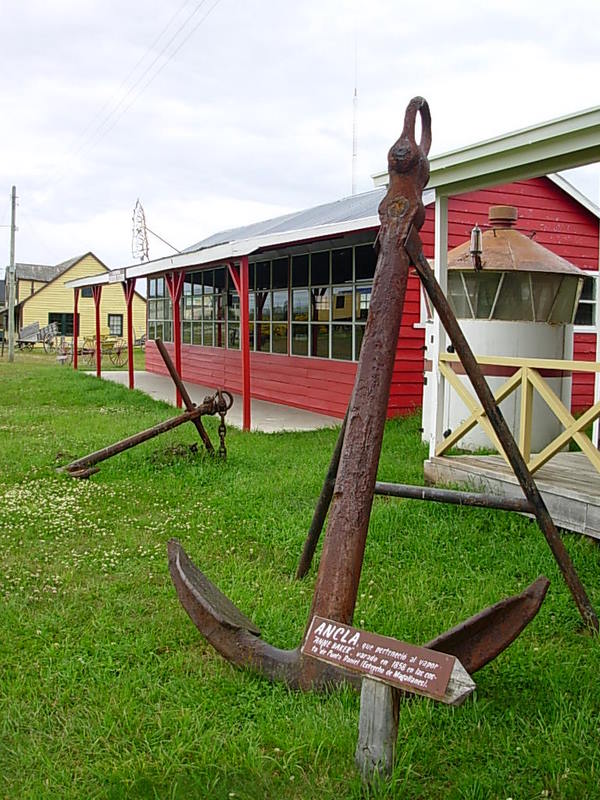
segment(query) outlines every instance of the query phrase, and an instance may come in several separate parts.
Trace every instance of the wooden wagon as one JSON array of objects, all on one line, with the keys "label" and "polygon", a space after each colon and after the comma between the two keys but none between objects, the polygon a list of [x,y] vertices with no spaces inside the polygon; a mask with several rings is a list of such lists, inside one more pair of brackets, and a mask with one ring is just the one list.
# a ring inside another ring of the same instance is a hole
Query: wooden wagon
[{"label": "wooden wagon", "polygon": [[[113,365],[119,367],[125,365],[128,359],[127,343],[125,339],[108,335],[101,335],[100,340],[101,358],[108,357]],[[85,363],[92,365],[96,362],[96,336],[88,336],[84,338],[83,345],[79,349],[79,353]]]},{"label": "wooden wagon", "polygon": [[32,350],[36,343],[41,342],[46,353],[51,353],[56,349],[58,333],[58,326],[56,322],[51,323],[41,328],[39,322],[34,322],[20,329],[18,333],[17,342],[17,346],[22,350]]}]

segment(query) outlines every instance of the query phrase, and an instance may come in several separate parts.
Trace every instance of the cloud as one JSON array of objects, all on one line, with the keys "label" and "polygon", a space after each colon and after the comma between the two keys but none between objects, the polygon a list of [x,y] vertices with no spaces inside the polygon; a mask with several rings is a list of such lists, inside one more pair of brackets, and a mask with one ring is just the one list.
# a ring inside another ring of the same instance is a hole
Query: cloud
[{"label": "cloud", "polygon": [[[221,0],[177,54],[173,51],[215,1],[188,0],[187,4],[126,0],[57,0],[49,5],[41,0],[23,0],[4,9],[4,56],[11,69],[0,76],[6,123],[0,129],[0,180],[7,191],[17,183],[22,221],[17,240],[18,259],[53,263],[90,248],[113,266],[130,262],[131,213],[137,196],[146,205],[149,227],[184,247],[215,231],[344,196],[350,192],[355,38],[358,57],[359,189],[371,188],[370,174],[384,169],[387,150],[400,131],[405,104],[416,93],[426,95],[433,109],[435,154],[596,104],[595,78],[600,68],[596,36],[600,23],[600,5],[574,0],[565,14],[564,2],[548,0],[541,14],[538,5],[514,0],[450,3],[434,0],[408,8],[394,0],[373,0],[369,3],[307,0],[294,4],[263,0],[255,5],[239,0]],[[577,172],[574,178],[589,190],[596,172]],[[197,12],[171,46],[161,50],[195,8]]]}]

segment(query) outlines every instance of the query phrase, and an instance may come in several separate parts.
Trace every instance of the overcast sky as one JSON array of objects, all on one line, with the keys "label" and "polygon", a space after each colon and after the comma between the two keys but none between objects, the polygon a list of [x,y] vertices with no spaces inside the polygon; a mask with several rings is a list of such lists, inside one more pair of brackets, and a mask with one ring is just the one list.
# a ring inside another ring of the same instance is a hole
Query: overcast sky
[{"label": "overcast sky", "polygon": [[[385,168],[387,149],[400,132],[405,105],[413,95],[422,94],[431,103],[434,154],[597,105],[600,70],[600,2],[596,0],[510,0],[479,2],[376,0],[295,0],[3,0],[2,21],[0,221],[5,227],[10,222],[10,186],[16,183],[19,200],[16,260],[52,264],[91,250],[111,268],[131,263],[131,215],[138,196],[144,205],[148,227],[181,249],[216,231],[343,197],[351,193],[352,104],[355,76],[355,37],[358,68],[358,190],[372,189],[371,174]],[[599,165],[566,176],[596,203],[600,200]],[[0,228],[1,265],[9,261],[9,228]],[[150,258],[173,252],[150,236]]]}]

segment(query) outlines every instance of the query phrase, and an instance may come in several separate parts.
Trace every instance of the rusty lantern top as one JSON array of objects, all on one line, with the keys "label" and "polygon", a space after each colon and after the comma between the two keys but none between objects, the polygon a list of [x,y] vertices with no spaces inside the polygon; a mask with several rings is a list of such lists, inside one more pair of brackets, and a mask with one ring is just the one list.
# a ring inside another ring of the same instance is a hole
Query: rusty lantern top
[{"label": "rusty lantern top", "polygon": [[[579,277],[585,277],[585,272],[541,245],[530,235],[525,234],[514,227],[518,218],[518,210],[512,206],[494,206],[489,208],[489,219],[490,227],[482,233],[481,269],[490,272],[529,272],[573,275]],[[448,252],[448,270],[474,270],[470,249],[470,242],[467,241]]]}]

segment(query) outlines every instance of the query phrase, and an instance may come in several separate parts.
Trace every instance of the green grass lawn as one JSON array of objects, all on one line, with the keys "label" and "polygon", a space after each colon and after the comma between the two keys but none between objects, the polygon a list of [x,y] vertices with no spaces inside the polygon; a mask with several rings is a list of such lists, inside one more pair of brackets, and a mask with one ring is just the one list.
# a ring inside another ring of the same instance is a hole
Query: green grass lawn
[{"label": "green grass lawn", "polygon": [[[16,346],[15,351],[15,359],[17,363],[26,364],[57,363],[58,350],[47,354],[41,344],[36,344],[32,350],[21,350]],[[78,360],[78,369],[82,371],[96,371],[95,356],[92,356],[80,354]],[[105,353],[102,358],[101,367],[103,371],[127,371],[128,367],[127,360],[120,366],[113,364],[108,354]],[[133,356],[134,370],[145,370],[145,351],[138,347],[134,347]],[[8,347],[5,343],[3,356],[0,357],[0,364],[2,359],[6,362],[8,355]],[[68,338],[65,343],[72,348],[72,339]],[[123,354],[126,356],[126,349]]]},{"label": "green grass lawn", "polygon": [[[0,361],[0,797],[8,799],[73,798],[320,798],[469,799],[600,798],[600,642],[581,629],[580,618],[537,526],[522,518],[498,512],[379,498],[375,500],[355,618],[358,626],[416,643],[424,642],[489,604],[518,591],[543,572],[552,582],[541,612],[512,647],[476,675],[477,695],[456,709],[419,699],[401,705],[396,767],[389,784],[363,790],[353,762],[360,698],[350,690],[302,695],[230,666],[202,639],[179,604],[167,568],[166,541],[175,534],[198,565],[262,629],[265,640],[280,647],[296,647],[305,628],[317,567],[302,584],[292,577],[337,434],[336,430],[274,435],[229,431],[227,464],[182,447],[198,440],[194,426],[185,426],[104,463],[89,481],[79,482],[56,472],[55,467],[173,415],[172,407],[59,365],[52,359],[19,355],[12,365]],[[387,423],[380,479],[421,483],[424,450],[419,441],[418,418]],[[594,604],[600,608],[600,548],[589,539],[567,534],[564,539]],[[216,442],[216,420],[206,424]]]}]

